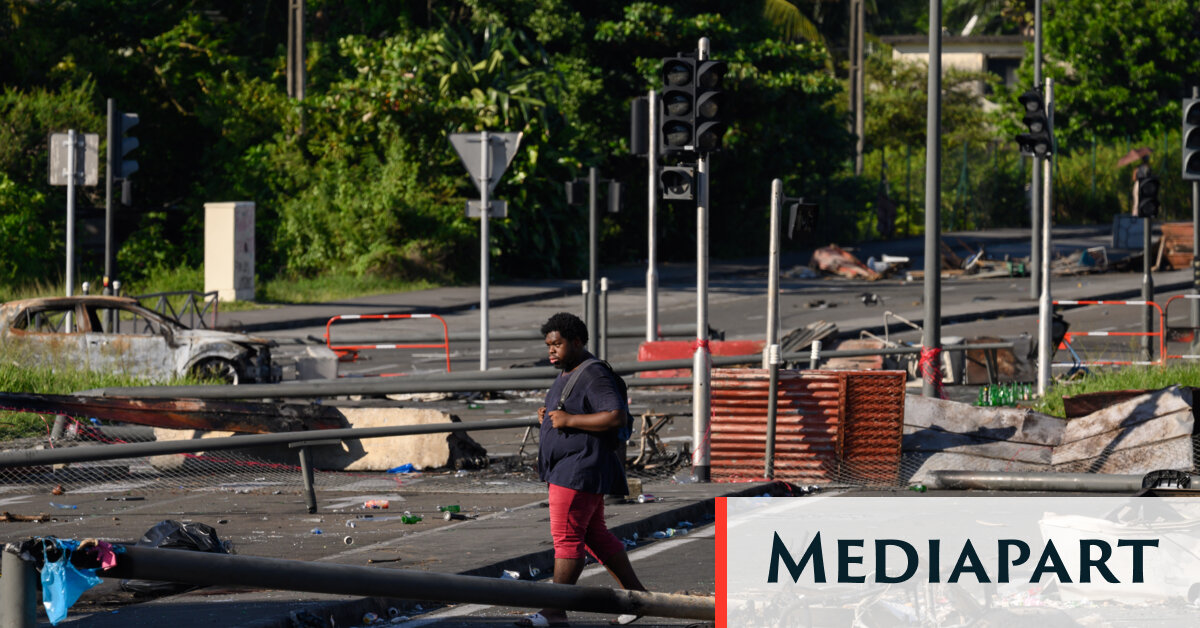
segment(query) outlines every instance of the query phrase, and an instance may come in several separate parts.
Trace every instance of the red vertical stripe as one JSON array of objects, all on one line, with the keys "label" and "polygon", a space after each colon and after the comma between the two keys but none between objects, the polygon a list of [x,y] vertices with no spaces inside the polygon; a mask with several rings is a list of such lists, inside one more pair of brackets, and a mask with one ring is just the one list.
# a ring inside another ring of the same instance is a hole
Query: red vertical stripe
[{"label": "red vertical stripe", "polygon": [[728,571],[727,558],[727,497],[717,497],[715,505],[716,532],[715,549],[716,616],[715,621],[716,628],[725,628],[727,624],[727,591],[728,587],[727,578]]}]

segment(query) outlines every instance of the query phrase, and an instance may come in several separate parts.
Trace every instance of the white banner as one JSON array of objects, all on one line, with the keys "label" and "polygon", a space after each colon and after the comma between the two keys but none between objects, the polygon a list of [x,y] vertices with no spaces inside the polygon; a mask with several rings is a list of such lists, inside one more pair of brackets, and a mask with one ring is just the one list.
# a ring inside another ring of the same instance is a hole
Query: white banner
[{"label": "white banner", "polygon": [[1200,625],[1200,517],[1200,498],[999,497],[913,497],[728,498],[718,509],[718,619],[728,626],[945,626]]}]

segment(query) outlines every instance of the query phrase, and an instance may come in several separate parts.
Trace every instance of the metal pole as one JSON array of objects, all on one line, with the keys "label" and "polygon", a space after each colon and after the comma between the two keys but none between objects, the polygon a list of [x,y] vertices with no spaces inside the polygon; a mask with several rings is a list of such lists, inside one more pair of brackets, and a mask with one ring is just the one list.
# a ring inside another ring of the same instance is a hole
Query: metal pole
[{"label": "metal pole", "polygon": [[0,552],[0,574],[0,628],[35,628],[37,624],[36,612],[38,575],[34,565],[21,559],[16,544],[9,543]]},{"label": "metal pole", "polygon": [[522,428],[538,425],[536,419],[514,419],[490,420],[472,423],[446,423],[365,428],[346,428],[233,436],[208,439],[193,439],[178,441],[157,441],[108,445],[101,447],[61,447],[40,450],[26,449],[0,452],[0,468],[24,467],[34,465],[107,460],[211,450],[223,450],[263,446],[283,446],[311,441],[346,440],[439,433]]},{"label": "metal pole", "polygon": [[[115,102],[110,97],[107,101],[107,129],[105,179],[105,227],[103,295],[112,295],[110,283],[113,276],[113,262],[114,258],[112,246],[113,209],[112,205],[113,187],[113,175],[114,155],[118,151],[114,151],[116,122]],[[111,330],[111,318],[108,324]],[[108,310],[111,316],[112,310]]]},{"label": "metal pole", "polygon": [[864,84],[864,28],[865,4],[864,0],[856,0],[854,24],[855,33],[854,62],[855,69],[853,78],[854,82],[855,113],[854,132],[856,137],[855,162],[855,176],[861,176],[863,172],[864,148],[865,141],[864,114],[865,103]]},{"label": "metal pole", "polygon": [[[1051,231],[1053,200],[1053,181],[1052,176],[1053,150],[1051,155],[1043,158],[1044,200],[1042,207],[1042,228],[1041,257],[1042,263],[1040,268],[1041,294],[1039,305],[1039,321],[1038,394],[1043,397],[1049,389],[1051,378],[1051,366],[1052,356],[1055,349],[1052,345],[1052,307],[1050,262],[1051,258]],[[1052,132],[1054,128],[1053,121],[1053,79],[1048,77],[1045,80],[1046,96],[1046,112],[1048,125]]]},{"label": "metal pole", "polygon": [[819,368],[821,359],[822,341],[820,340],[814,340],[810,347],[809,362],[811,371]]},{"label": "metal pole", "polygon": [[597,198],[598,170],[594,167],[590,167],[588,171],[588,213],[589,269],[589,285],[592,289],[587,294],[587,323],[589,327],[589,333],[588,350],[595,356],[598,351],[598,341],[596,331],[592,326],[599,323],[596,288],[599,284],[597,278],[598,233]]},{"label": "metal pole", "polygon": [[[1192,181],[1193,239],[1193,294],[1200,294],[1200,181]],[[1200,299],[1190,299],[1190,319],[1194,334],[1193,338],[1193,354],[1200,350],[1200,337],[1195,336],[1195,330],[1200,329]],[[1200,98],[1200,87],[1192,86],[1192,98]]]},{"label": "metal pole", "polygon": [[[1036,299],[1039,295],[1039,275],[1040,263],[1039,256],[1041,236],[1040,206],[1041,198],[1041,170],[1037,167],[1035,158],[1035,163],[1032,169],[1030,206],[1031,226],[1031,247],[1029,261],[1030,285],[1030,299]],[[1034,87],[1042,84],[1042,0],[1035,0],[1035,30]]]},{"label": "metal pole", "polygon": [[600,279],[600,304],[598,316],[599,320],[599,352],[598,357],[603,360],[607,360],[608,330],[608,280],[605,276]]},{"label": "metal pole", "polygon": [[590,289],[589,282],[587,279],[581,280],[581,291],[583,303],[583,318],[585,325],[590,331],[592,323],[590,310],[588,306],[590,299],[589,293]]},{"label": "metal pole", "polygon": [[[710,356],[708,344],[708,249],[709,160],[705,154],[698,154],[696,172],[697,202],[697,317],[695,351],[693,358],[693,449],[692,463],[694,474],[698,482],[708,482],[710,477],[710,443],[708,438],[710,417]],[[698,62],[709,59],[709,39],[703,36],[698,43]]]},{"label": "metal pole", "polygon": [[647,155],[648,165],[648,266],[646,284],[647,297],[646,324],[646,341],[654,341],[658,339],[657,303],[658,277],[656,266],[657,250],[657,205],[658,201],[657,168],[658,136],[657,132],[658,120],[658,100],[656,91],[650,89],[648,97],[649,118],[648,151]]},{"label": "metal pole", "polygon": [[1100,492],[1129,492],[1138,491],[1142,488],[1143,474],[1122,475],[1083,473],[1035,472],[1003,472],[951,471],[932,471],[933,483],[937,488],[954,489],[1041,491]]},{"label": "metal pole", "polygon": [[[1154,298],[1154,287],[1151,267],[1152,263],[1152,231],[1153,219],[1146,216],[1143,220],[1143,249],[1144,255],[1143,264],[1142,300],[1150,303]],[[1142,353],[1145,360],[1149,361],[1154,359],[1152,337],[1148,336],[1142,336]],[[1146,307],[1142,323],[1142,332],[1147,334],[1153,331],[1153,323],[1152,312],[1154,308]]]},{"label": "metal pole", "polygon": [[778,343],[779,321],[779,253],[780,214],[783,192],[781,179],[775,178],[771,185],[769,233],[769,253],[768,290],[766,344],[763,356],[763,365],[766,369],[770,364],[769,359],[771,348]]},{"label": "metal pole", "polygon": [[[67,213],[66,236],[66,287],[65,294],[69,297],[74,295],[74,283],[75,253],[74,249],[75,233],[75,191],[77,160],[77,134],[72,128],[68,133],[67,180]],[[72,314],[68,312],[65,322],[66,333],[71,333],[74,327]]]},{"label": "metal pole", "polygon": [[771,344],[768,348],[769,389],[768,400],[764,471],[764,477],[768,479],[774,479],[774,461],[777,413],[777,403],[779,372],[779,344]]},{"label": "metal pole", "polygon": [[174,581],[206,586],[211,585],[251,586],[257,588],[374,597],[394,597],[402,591],[405,598],[442,602],[467,602],[481,604],[538,608],[548,606],[567,610],[613,614],[620,613],[713,621],[715,617],[715,597],[633,591],[595,586],[570,585],[417,571],[200,552],[166,551],[129,545],[118,557],[117,565],[98,574],[104,577]]},{"label": "metal pole", "polygon": [[[941,349],[940,322],[940,272],[941,268],[940,237],[940,173],[941,151],[940,145],[941,87],[941,46],[942,12],[941,0],[930,0],[929,41],[929,63],[927,97],[926,191],[925,208],[925,229],[924,292],[923,350]],[[923,395],[927,397],[937,396],[937,384],[928,377],[923,377]],[[938,367],[935,372],[941,373]]]},{"label": "metal pole", "polygon": [[[79,392],[76,396],[103,397],[135,397],[146,399],[200,398],[205,399],[308,398],[351,395],[372,395],[419,392],[454,392],[489,390],[544,389],[558,371],[552,367],[525,367],[481,373],[461,371],[450,373],[389,378],[357,378],[353,380],[307,381],[284,384],[251,384],[235,386],[213,385],[179,386],[115,387]],[[811,352],[784,353],[781,357],[784,362],[839,357],[853,357],[873,355],[912,355],[921,353],[921,347],[905,347],[821,352],[819,343],[814,342]],[[693,365],[693,358],[637,362],[614,362],[612,366],[616,372],[622,375],[657,370],[687,369]],[[733,366],[743,364],[760,364],[761,354],[712,357],[713,366]],[[991,349],[1013,349],[1013,342],[948,346],[943,350],[948,352]],[[679,378],[630,378],[627,383],[631,388],[643,385],[681,385]],[[0,392],[0,401],[11,399],[15,395]],[[43,413],[56,414],[55,408],[47,408]]]},{"label": "metal pole", "polygon": [[489,188],[491,168],[490,157],[491,152],[489,134],[486,130],[481,132],[481,172],[479,186],[481,191],[480,246],[481,257],[480,262],[480,275],[481,279],[480,288],[480,371],[488,370],[489,319],[488,314],[489,269],[490,247],[489,218],[490,211]]}]

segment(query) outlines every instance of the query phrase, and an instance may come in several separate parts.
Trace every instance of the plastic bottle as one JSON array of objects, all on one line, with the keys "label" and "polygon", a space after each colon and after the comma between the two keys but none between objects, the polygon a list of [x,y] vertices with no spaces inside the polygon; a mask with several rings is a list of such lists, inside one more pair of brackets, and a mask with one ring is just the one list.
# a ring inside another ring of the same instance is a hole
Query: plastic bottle
[{"label": "plastic bottle", "polygon": [[405,511],[400,519],[403,524],[414,524],[423,520],[420,515],[413,515],[410,511]]}]

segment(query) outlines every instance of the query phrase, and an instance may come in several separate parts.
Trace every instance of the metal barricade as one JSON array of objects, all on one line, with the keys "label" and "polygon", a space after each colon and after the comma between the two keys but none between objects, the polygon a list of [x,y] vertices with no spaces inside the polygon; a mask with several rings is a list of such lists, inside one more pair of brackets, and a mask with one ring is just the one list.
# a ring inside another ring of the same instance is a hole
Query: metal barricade
[{"label": "metal barricade", "polygon": [[1198,333],[1200,328],[1190,325],[1173,327],[1169,325],[1169,313],[1171,304],[1179,299],[1195,300],[1200,299],[1200,294],[1181,294],[1169,298],[1163,306],[1163,323],[1162,327],[1164,335],[1164,359],[1200,360],[1200,354],[1190,354],[1186,353],[1174,355],[1165,350],[1171,342],[1188,343],[1195,347]]},{"label": "metal barricade", "polygon": [[[329,319],[326,326],[325,339],[327,347],[336,353],[339,361],[347,361],[352,362],[358,360],[358,352],[364,350],[385,350],[442,348],[445,352],[446,372],[451,372],[448,326],[443,318],[436,314],[415,313],[411,314],[357,314],[336,316]],[[430,343],[410,343],[358,344],[334,345],[331,340],[330,330],[333,324],[338,321],[387,320],[399,320],[401,319],[435,319],[440,322],[443,328],[443,343],[438,344]],[[384,377],[401,376],[405,373],[383,373],[372,376]],[[339,378],[347,376],[339,374]]]},{"label": "metal barricade", "polygon": [[[1164,323],[1163,308],[1153,301],[1137,300],[1118,301],[1112,300],[1054,300],[1053,306],[1067,305],[1084,306],[1124,306],[1151,307],[1158,311],[1159,324],[1157,332],[1088,331],[1067,331],[1057,349],[1070,351],[1073,362],[1051,363],[1052,367],[1077,369],[1088,366],[1118,366],[1163,364],[1165,360]],[[1158,360],[1103,360],[1085,361],[1080,357],[1070,342],[1075,337],[1149,337],[1158,339]]]}]

